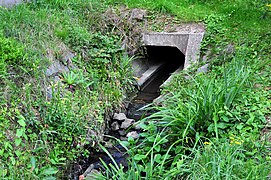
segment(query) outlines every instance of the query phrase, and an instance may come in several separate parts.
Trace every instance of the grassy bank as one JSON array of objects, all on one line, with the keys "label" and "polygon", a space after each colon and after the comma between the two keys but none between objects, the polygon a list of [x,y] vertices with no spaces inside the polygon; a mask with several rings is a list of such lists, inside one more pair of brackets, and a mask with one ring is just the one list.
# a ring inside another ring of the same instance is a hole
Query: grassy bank
[{"label": "grassy bank", "polygon": [[[85,147],[96,147],[101,140],[105,127],[104,117],[110,113],[112,109],[120,107],[127,91],[131,89],[131,72],[129,63],[131,59],[124,56],[120,46],[120,38],[101,30],[93,24],[102,12],[104,5],[83,1],[38,1],[37,3],[23,4],[10,9],[0,8],[0,51],[1,91],[0,154],[1,158],[0,165],[1,178],[12,179],[31,179],[55,177],[62,178],[69,164],[79,156],[87,156],[88,152]],[[65,67],[58,71],[46,69],[52,65],[59,67]]]},{"label": "grassy bank", "polygon": [[[266,179],[270,172],[270,144],[262,130],[270,117],[270,91],[271,87],[270,70],[270,28],[271,12],[267,2],[254,0],[222,1],[217,0],[209,1],[198,0],[190,1],[175,1],[151,0],[147,1],[131,0],[77,1],[73,0],[63,1],[48,1],[18,5],[11,9],[0,8],[0,86],[1,90],[0,107],[0,174],[3,179],[29,179],[56,178],[61,179],[69,164],[80,155],[88,156],[88,152],[84,150],[84,146],[96,147],[104,131],[104,115],[121,105],[125,94],[131,90],[132,78],[130,63],[131,58],[125,56],[121,46],[122,36],[119,36],[115,27],[105,26],[103,14],[109,7],[119,8],[124,5],[133,8],[141,8],[148,9],[150,13],[149,19],[161,16],[173,16],[180,21],[186,22],[195,21],[205,23],[207,32],[202,47],[202,55],[208,54],[207,59],[210,68],[207,73],[195,74],[196,67],[178,75],[174,79],[163,91],[165,98],[162,106],[153,106],[158,112],[143,120],[145,132],[140,135],[144,140],[137,143],[132,139],[121,143],[129,148],[131,163],[126,173],[120,166],[109,170],[99,178],[104,179],[255,179]],[[69,71],[58,72],[47,77],[46,69],[56,62],[67,67]],[[160,23],[155,29],[162,30],[164,25]],[[67,54],[73,55],[67,58]]]}]

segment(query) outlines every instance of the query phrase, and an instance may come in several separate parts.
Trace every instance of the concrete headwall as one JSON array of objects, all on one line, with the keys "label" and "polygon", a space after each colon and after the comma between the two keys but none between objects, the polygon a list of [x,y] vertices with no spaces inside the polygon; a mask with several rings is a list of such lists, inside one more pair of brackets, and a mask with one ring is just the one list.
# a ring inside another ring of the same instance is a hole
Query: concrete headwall
[{"label": "concrete headwall", "polygon": [[189,66],[197,61],[199,57],[200,48],[200,44],[203,38],[204,33],[181,33],[175,32],[177,33],[144,33],[143,36],[143,45],[148,46],[166,46],[177,47],[185,56],[185,60],[184,69],[187,69]]}]

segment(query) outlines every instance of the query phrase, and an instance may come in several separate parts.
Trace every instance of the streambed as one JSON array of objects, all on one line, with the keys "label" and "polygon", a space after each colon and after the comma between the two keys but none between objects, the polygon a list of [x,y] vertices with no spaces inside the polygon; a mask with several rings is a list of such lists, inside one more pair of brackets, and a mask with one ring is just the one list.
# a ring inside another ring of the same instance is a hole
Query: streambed
[{"label": "streambed", "polygon": [[[127,108],[126,112],[121,112],[115,113],[113,117],[111,117],[106,135],[112,136],[118,139],[122,140],[126,140],[130,137],[136,138],[140,138],[141,127],[136,126],[136,122],[145,117],[155,112],[152,110],[146,110],[143,108],[153,102],[153,100],[160,96],[160,87],[171,75],[174,72],[178,69],[182,68],[184,63],[184,57],[182,54],[180,55],[176,48],[172,48],[170,47],[166,48],[168,54],[163,52],[161,48],[149,47],[148,50],[149,55],[148,60],[148,67],[146,72],[142,75],[140,80],[142,80],[139,84],[139,89],[136,96],[132,98]],[[107,165],[113,162],[108,155],[104,152],[97,152],[91,148],[86,150],[88,150],[90,154],[88,158],[81,156],[74,165],[72,165],[70,172],[71,172],[68,179],[77,180],[80,179],[81,180],[85,177],[91,174],[91,173],[104,170],[102,164],[100,161],[101,158]],[[126,160],[128,157],[124,148],[119,145],[112,145],[109,138],[105,136],[104,140],[107,148],[107,150],[118,164],[122,164],[126,168],[128,165]]]}]

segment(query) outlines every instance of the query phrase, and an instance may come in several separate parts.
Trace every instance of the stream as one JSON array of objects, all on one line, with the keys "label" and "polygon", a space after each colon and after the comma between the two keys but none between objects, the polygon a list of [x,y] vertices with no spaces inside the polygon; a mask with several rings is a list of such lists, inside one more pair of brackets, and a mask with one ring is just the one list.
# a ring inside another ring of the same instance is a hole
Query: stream
[{"label": "stream", "polygon": [[[119,115],[125,116],[125,118],[116,120],[112,117],[109,123],[110,127],[107,134],[121,140],[126,140],[128,135],[126,131],[130,133],[138,134],[137,138],[140,133],[140,129],[133,128],[127,127],[123,129],[123,127],[126,121],[133,121],[133,123],[155,112],[152,111],[146,111],[143,107],[153,102],[153,100],[160,96],[160,86],[172,75],[170,74],[174,72],[181,66],[184,61],[180,61],[180,58],[184,59],[184,56],[180,57],[175,53],[176,49],[169,49],[172,50],[170,57],[163,54],[155,53],[155,59],[161,59],[157,62],[162,63],[162,64],[144,83],[140,88],[135,97],[131,100],[129,104],[126,112],[118,114]],[[79,157],[76,163],[72,165],[68,179],[75,180],[82,179],[82,175],[86,176],[93,169],[100,171],[101,173],[104,169],[100,161],[100,157],[107,165],[113,162],[108,155],[104,152],[96,152],[95,149],[90,148],[88,150],[90,154],[88,158],[83,157]],[[107,151],[111,154],[117,164],[122,164],[126,169],[128,166],[126,158],[128,158],[124,148],[120,145],[111,145],[111,147],[107,147]],[[105,137],[104,141],[109,141],[110,139]],[[114,128],[112,127],[114,123]],[[150,50],[153,51],[153,48]]]}]

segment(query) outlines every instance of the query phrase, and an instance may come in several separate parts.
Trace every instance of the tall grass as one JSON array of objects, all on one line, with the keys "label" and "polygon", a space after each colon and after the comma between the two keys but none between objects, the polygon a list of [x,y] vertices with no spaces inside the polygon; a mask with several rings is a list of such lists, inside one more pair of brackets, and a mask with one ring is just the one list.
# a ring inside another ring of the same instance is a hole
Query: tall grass
[{"label": "tall grass", "polygon": [[220,142],[218,143],[209,143],[211,144],[204,147],[193,152],[194,153],[194,157],[189,164],[190,164],[190,172],[189,179],[266,179],[269,174],[271,169],[270,167],[270,163],[263,158],[248,158],[246,154],[247,150],[241,145],[231,144],[228,142]]},{"label": "tall grass", "polygon": [[149,119],[159,122],[156,124],[163,126],[167,124],[176,135],[180,134],[180,137],[190,137],[195,138],[196,133],[201,133],[202,136],[219,138],[219,128],[227,128],[232,122],[225,122],[221,120],[221,112],[230,110],[235,100],[242,92],[246,85],[248,79],[251,74],[251,68],[244,66],[244,59],[235,58],[228,64],[220,68],[220,74],[217,70],[215,74],[200,74],[194,77],[191,76],[190,84],[189,82],[186,87],[177,87],[178,85],[173,84],[169,88],[169,92],[166,96],[166,99],[163,106],[156,107],[157,112],[148,117],[147,122]]},{"label": "tall grass", "polygon": [[[256,153],[254,148],[252,157],[248,155],[252,149],[248,146],[243,144],[243,140],[228,141],[229,133],[236,133],[235,129],[240,123],[239,118],[246,122],[244,114],[240,116],[235,115],[235,106],[242,100],[243,94],[247,94],[246,89],[251,87],[250,78],[254,76],[255,66],[249,66],[243,55],[238,54],[230,61],[218,67],[213,67],[213,71],[206,74],[191,75],[189,80],[185,80],[181,75],[177,76],[171,85],[165,89],[167,93],[161,106],[157,106],[153,107],[157,112],[141,121],[147,125],[143,126],[145,131],[139,135],[144,139],[140,144],[129,151],[130,159],[130,165],[126,173],[122,168],[106,167],[108,174],[103,174],[102,178],[125,179],[125,178],[138,179],[244,179],[267,178],[270,168],[264,169],[264,166],[270,166],[270,162],[264,160],[266,154],[260,152]],[[178,83],[177,79],[181,79],[182,83]],[[137,173],[131,174],[134,169]],[[140,172],[141,176],[135,176]],[[181,88],[180,84],[185,85]]]},{"label": "tall grass", "polygon": [[[187,1],[178,1],[150,0],[146,1],[130,0],[95,0],[89,1],[61,0],[53,1],[46,0],[28,4],[22,4],[11,9],[0,8],[0,38],[1,44],[0,61],[1,94],[0,151],[1,149],[0,175],[12,179],[21,179],[54,178],[61,166],[81,153],[81,149],[85,143],[86,127],[96,130],[98,134],[102,132],[104,114],[108,109],[120,104],[124,93],[130,89],[123,86],[131,84],[130,58],[123,57],[119,46],[120,38],[98,32],[101,15],[109,5],[120,5],[125,4],[131,7],[143,7],[159,13],[167,13],[177,16],[186,21],[201,21],[205,17],[211,14],[224,17],[220,37],[226,35],[236,42],[235,37],[253,37],[256,33],[263,33],[271,28],[268,20],[269,14],[265,8],[265,2],[239,0],[234,3],[227,0],[205,1],[201,0]],[[146,119],[148,126],[147,133],[140,134],[146,141],[129,152],[132,158],[127,172],[116,164],[108,168],[103,178],[108,179],[112,177],[116,179],[169,179],[177,175],[196,177],[192,172],[200,169],[202,159],[208,156],[207,160],[215,162],[213,167],[205,167],[213,170],[217,177],[224,177],[216,170],[222,167],[228,169],[230,160],[226,159],[227,166],[222,166],[223,160],[220,149],[204,153],[202,149],[196,151],[195,147],[202,136],[219,138],[240,121],[231,111],[237,100],[242,101],[241,96],[248,79],[252,78],[250,69],[243,58],[236,58],[223,68],[219,67],[211,74],[192,77],[186,88],[173,85],[169,88],[171,92],[164,101],[165,106],[155,108],[159,111]],[[46,86],[54,88],[50,80],[44,78],[44,71],[53,60],[60,60],[64,51],[69,51],[77,55],[71,60],[80,70],[88,87],[75,86],[75,92],[67,91],[66,87],[61,87],[60,94],[54,94],[51,103],[45,96]],[[211,177],[209,169],[202,177]],[[190,163],[194,160],[199,166],[192,167]],[[16,121],[25,120],[23,127]],[[250,55],[254,58],[257,52],[253,51]],[[248,169],[255,165],[254,162],[248,165]],[[239,151],[227,151],[236,155]],[[190,156],[188,152],[200,152]]]},{"label": "tall grass", "polygon": [[[159,163],[155,159],[161,154],[153,151],[149,154],[145,154],[148,160],[149,161],[138,161],[135,157],[134,151],[130,151],[127,149],[129,156],[128,163],[129,165],[127,170],[122,165],[118,164],[106,149],[102,147],[102,148],[112,160],[112,164],[107,164],[102,161],[104,169],[100,173],[92,176],[98,179],[103,180],[109,179],[120,180],[130,179],[133,180],[139,180],[144,179],[148,180],[157,179],[164,179],[168,180],[175,179],[201,179],[205,180],[212,179],[266,179],[271,171],[270,161],[266,161],[265,157],[258,156],[257,158],[247,156],[247,150],[243,144],[236,144],[224,139],[219,141],[212,141],[202,138],[198,143],[198,145],[193,148],[189,148],[189,154],[181,152],[175,156],[174,161],[170,160],[171,164]],[[177,142],[175,142],[168,146],[167,152],[175,151],[173,147],[178,147]],[[201,141],[205,139],[205,142]]]},{"label": "tall grass", "polygon": [[[175,174],[167,169],[168,165],[169,152],[171,151],[175,143],[172,144],[167,150],[166,155],[162,156],[159,154],[155,153],[154,149],[161,143],[157,142],[154,142],[150,150],[145,154],[140,155],[135,153],[134,149],[128,149],[127,142],[118,141],[126,150],[128,155],[129,155],[127,160],[128,164],[128,168],[124,168],[123,165],[117,163],[110,153],[102,145],[101,147],[103,150],[110,158],[112,162],[111,164],[107,164],[102,160],[103,169],[101,172],[101,174],[95,175],[94,174],[95,178],[103,180],[108,179],[120,180],[129,179],[133,180],[150,179],[173,179],[176,174]],[[130,145],[130,147],[134,148],[138,148],[141,146],[136,146]],[[150,161],[141,161],[144,159],[148,159]],[[183,159],[187,158],[187,156],[183,156]],[[158,138],[159,134],[155,137]],[[162,139],[163,141],[166,137]],[[159,159],[159,163],[157,163],[158,161]],[[182,172],[178,173],[181,174]]]}]

